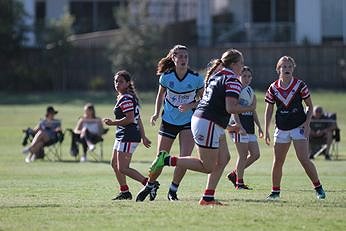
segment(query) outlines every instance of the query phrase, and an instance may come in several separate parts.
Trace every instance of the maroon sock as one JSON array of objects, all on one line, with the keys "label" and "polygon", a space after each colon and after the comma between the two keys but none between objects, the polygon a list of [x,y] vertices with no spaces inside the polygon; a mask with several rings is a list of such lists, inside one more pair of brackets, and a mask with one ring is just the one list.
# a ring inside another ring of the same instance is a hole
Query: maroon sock
[{"label": "maroon sock", "polygon": [[121,185],[120,187],[120,191],[123,192],[128,192],[129,191],[129,187],[126,185]]},{"label": "maroon sock", "polygon": [[210,189],[206,189],[203,196],[203,200],[208,201],[213,201],[214,199],[215,190]]},{"label": "maroon sock", "polygon": [[148,178],[146,178],[141,182],[144,187],[147,183],[148,181]]},{"label": "maroon sock", "polygon": [[172,166],[176,166],[177,162],[177,157],[171,156],[170,158],[169,165]]},{"label": "maroon sock", "polygon": [[315,181],[317,182],[313,182],[314,187],[316,188],[321,186],[321,184],[319,180]]}]

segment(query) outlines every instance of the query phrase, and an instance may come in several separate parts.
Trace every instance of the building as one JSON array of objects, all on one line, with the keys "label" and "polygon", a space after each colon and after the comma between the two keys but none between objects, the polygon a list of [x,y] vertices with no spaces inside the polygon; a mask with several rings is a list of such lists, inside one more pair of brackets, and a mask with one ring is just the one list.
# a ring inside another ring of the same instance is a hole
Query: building
[{"label": "building", "polygon": [[[326,1],[320,0],[148,0],[149,4],[147,11],[153,23],[158,23],[162,25],[189,20],[196,20],[196,29],[200,45],[208,46],[214,43],[232,43],[236,42],[257,43],[280,42],[300,44],[319,44],[327,42],[338,42],[346,43],[346,0],[330,0]],[[114,10],[123,5],[130,5],[133,12],[138,12],[137,1],[131,0],[22,0],[26,10],[32,17],[27,19],[27,25],[45,24],[51,20],[58,19],[67,11],[75,17],[73,28],[76,34],[117,29],[117,23],[114,17]],[[228,20],[216,20],[215,15],[229,15]],[[35,37],[32,32],[29,36],[29,45],[35,45]]]}]

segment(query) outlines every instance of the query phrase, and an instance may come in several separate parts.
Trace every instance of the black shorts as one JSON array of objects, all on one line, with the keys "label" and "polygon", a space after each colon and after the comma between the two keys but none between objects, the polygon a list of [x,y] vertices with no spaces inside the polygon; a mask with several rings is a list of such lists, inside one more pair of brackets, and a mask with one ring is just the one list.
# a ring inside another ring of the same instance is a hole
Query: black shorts
[{"label": "black shorts", "polygon": [[191,129],[191,124],[190,122],[183,125],[175,125],[168,123],[163,120],[162,119],[161,127],[160,125],[159,135],[167,137],[173,139],[175,139],[177,135],[178,135],[180,131],[188,129]]}]

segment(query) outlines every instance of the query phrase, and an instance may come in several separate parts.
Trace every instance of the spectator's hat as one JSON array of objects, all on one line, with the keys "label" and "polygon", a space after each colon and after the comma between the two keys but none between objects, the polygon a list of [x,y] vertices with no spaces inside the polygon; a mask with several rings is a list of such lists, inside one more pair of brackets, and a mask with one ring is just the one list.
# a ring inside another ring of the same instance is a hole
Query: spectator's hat
[{"label": "spectator's hat", "polygon": [[56,114],[59,112],[57,111],[52,107],[54,106],[48,106],[46,110],[46,113],[49,114]]},{"label": "spectator's hat", "polygon": [[313,107],[315,108],[313,109],[315,114],[318,113],[323,114],[323,108],[321,106],[317,105]]}]

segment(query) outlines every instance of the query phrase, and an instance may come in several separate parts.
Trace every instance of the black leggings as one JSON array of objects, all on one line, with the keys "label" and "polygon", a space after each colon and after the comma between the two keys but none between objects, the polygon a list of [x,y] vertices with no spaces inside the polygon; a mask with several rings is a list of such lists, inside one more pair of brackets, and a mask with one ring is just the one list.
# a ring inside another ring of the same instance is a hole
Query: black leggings
[{"label": "black leggings", "polygon": [[77,156],[79,151],[78,150],[78,143],[82,144],[83,150],[83,154],[86,155],[88,147],[87,142],[87,140],[92,143],[95,144],[101,141],[102,141],[102,137],[98,135],[90,133],[87,129],[86,132],[86,134],[84,138],[80,138],[80,134],[77,134],[72,131],[71,137],[72,135],[71,150],[71,154],[75,156]]}]

